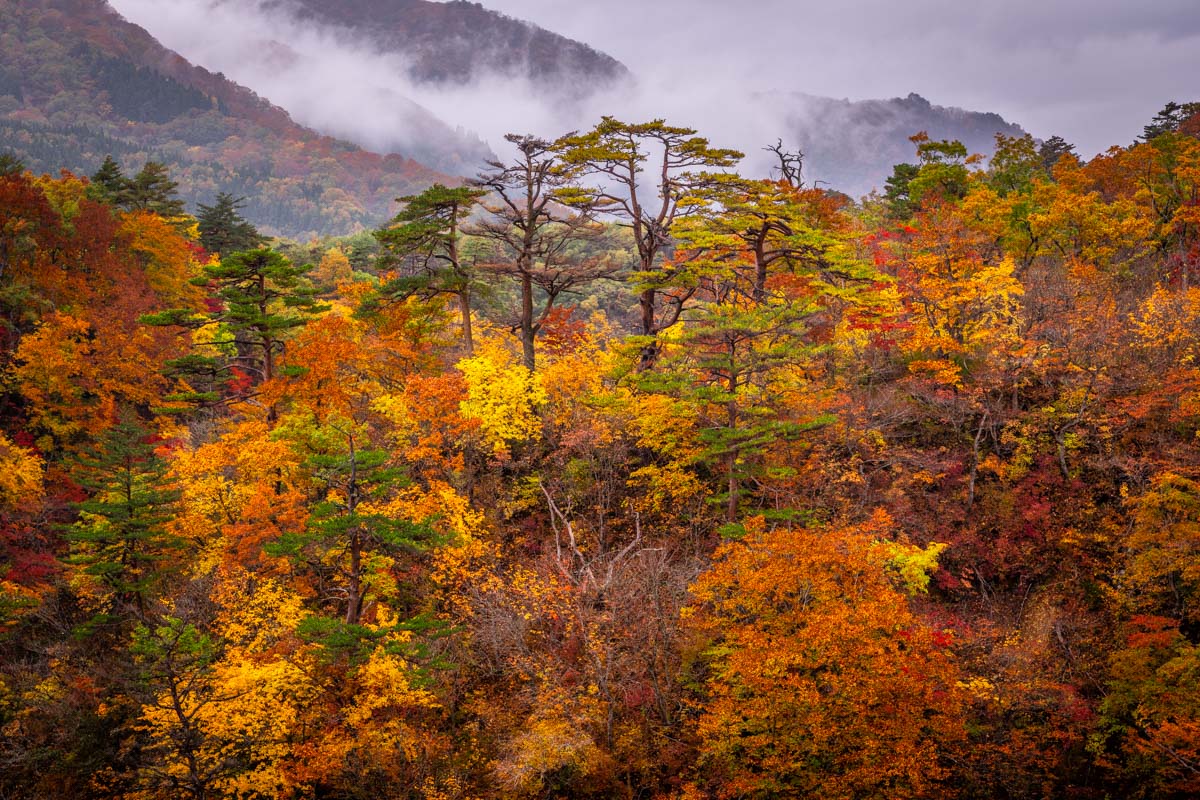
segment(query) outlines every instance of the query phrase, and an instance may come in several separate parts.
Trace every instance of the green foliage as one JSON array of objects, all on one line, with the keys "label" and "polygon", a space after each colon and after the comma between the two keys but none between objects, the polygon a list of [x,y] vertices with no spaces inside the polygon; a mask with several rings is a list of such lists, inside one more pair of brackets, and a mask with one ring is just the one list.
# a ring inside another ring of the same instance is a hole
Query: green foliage
[{"label": "green foliage", "polygon": [[1034,179],[1044,175],[1045,154],[1040,151],[1031,136],[1011,137],[997,135],[995,152],[989,164],[988,182],[1002,198],[1010,194],[1026,193],[1031,189]]},{"label": "green foliage", "polygon": [[1144,127],[1141,141],[1149,142],[1165,134],[1177,132],[1184,121],[1193,116],[1200,113],[1200,102],[1191,102],[1179,103],[1175,101],[1170,101],[1154,117],[1149,124]]},{"label": "green foliage", "polygon": [[240,211],[245,202],[244,198],[236,198],[222,191],[211,206],[203,204],[198,205],[197,218],[201,244],[210,254],[231,255],[237,252],[252,250],[261,246],[264,240],[255,227],[241,216]]},{"label": "green foliage", "polygon": [[1075,146],[1058,135],[1054,135],[1041,144],[1038,151],[1044,169],[1049,173],[1062,157],[1069,155],[1075,156]]},{"label": "green foliage", "polygon": [[[208,265],[193,283],[209,288],[220,302],[219,309],[200,314],[189,309],[174,309],[144,316],[142,320],[147,325],[179,327],[208,333],[200,351],[168,363],[173,375],[189,379],[196,384],[191,391],[168,398],[177,402],[208,403],[220,389],[220,381],[230,378],[248,377],[255,386],[276,376],[277,358],[288,334],[329,308],[315,300],[315,289],[304,279],[309,267],[298,267],[276,252],[264,248],[231,254],[218,264]],[[248,387],[241,387],[238,391],[243,396]]]},{"label": "green foliage", "polygon": [[486,191],[471,187],[450,188],[437,183],[421,194],[398,198],[405,206],[386,226],[375,233],[382,249],[376,263],[377,268],[394,270],[397,274],[378,289],[377,296],[383,301],[395,301],[414,296],[427,298],[442,294],[456,296],[460,307],[463,347],[469,354],[473,348],[472,317],[472,296],[479,287],[475,266],[462,252],[462,226]]},{"label": "green foliage", "polygon": [[458,293],[471,283],[466,266],[458,256],[462,224],[486,192],[468,187],[448,188],[436,183],[422,194],[398,198],[403,208],[388,225],[375,233],[382,249],[376,265],[383,269],[396,269],[405,274],[381,287],[381,293],[396,297],[426,291]]},{"label": "green foliage", "polygon": [[919,166],[907,163],[902,163],[894,166],[893,173],[885,182],[885,190],[884,197],[888,205],[888,214],[894,219],[902,221],[910,219],[915,211],[916,206],[911,193],[911,182],[918,174],[920,170]]},{"label": "green foliage", "polygon": [[84,574],[95,583],[93,591],[101,607],[101,616],[93,624],[109,618],[142,617],[160,585],[177,569],[186,544],[166,529],[182,492],[167,479],[167,464],[156,452],[155,436],[131,412],[125,412],[117,423],[103,434],[91,452],[79,456],[73,479],[92,496],[75,505],[80,519],[66,531],[72,552],[70,562],[81,567]]},{"label": "green foliage", "polygon": [[143,167],[128,183],[123,194],[117,195],[120,206],[131,211],[148,211],[169,220],[184,216],[184,203],[177,195],[178,183],[171,179],[166,165],[149,160]]}]

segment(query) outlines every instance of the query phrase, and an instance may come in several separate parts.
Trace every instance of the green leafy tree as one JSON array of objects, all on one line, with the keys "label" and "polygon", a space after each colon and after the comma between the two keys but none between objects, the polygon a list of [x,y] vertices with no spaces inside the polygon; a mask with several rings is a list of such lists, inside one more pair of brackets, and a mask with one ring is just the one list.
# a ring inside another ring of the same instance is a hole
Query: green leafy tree
[{"label": "green leafy tree", "polygon": [[1024,194],[1030,190],[1035,179],[1044,173],[1044,160],[1033,138],[1028,134],[1010,137],[997,133],[995,151],[990,161],[988,173],[988,182],[1002,198],[1011,194]]},{"label": "green leafy tree", "polygon": [[170,792],[168,796],[204,800],[213,797],[213,784],[230,771],[228,760],[211,757],[212,746],[201,722],[201,715],[210,704],[226,702],[233,698],[220,696],[211,679],[211,670],[221,653],[220,643],[193,625],[173,616],[156,625],[141,625],[135,630],[131,649],[139,668],[140,680],[149,708],[153,711],[154,723],[144,724],[146,741],[141,757],[140,782],[152,790]]},{"label": "green leafy tree", "polygon": [[230,255],[236,252],[251,250],[261,246],[265,240],[255,227],[241,216],[240,211],[245,202],[245,198],[236,198],[230,194],[221,191],[212,205],[199,204],[197,217],[201,244],[208,252],[223,255]]},{"label": "green leafy tree", "polygon": [[19,175],[26,170],[25,164],[17,157],[10,153],[0,153],[0,178],[10,177]]},{"label": "green leafy tree", "polygon": [[461,317],[462,343],[468,355],[474,350],[471,315],[473,296],[479,284],[474,264],[462,251],[463,235],[462,225],[487,191],[473,187],[450,188],[436,183],[422,194],[399,198],[403,208],[386,226],[375,234],[383,249],[376,265],[383,269],[393,269],[399,274],[380,288],[379,297],[395,300],[416,296],[429,297],[448,294],[457,299]]},{"label": "green leafy tree", "polygon": [[639,297],[642,370],[652,368],[659,354],[658,334],[677,323],[696,287],[676,269],[669,257],[673,249],[672,231],[677,222],[700,211],[722,180],[712,171],[732,168],[744,155],[736,150],[715,148],[694,129],[668,125],[663,119],[632,125],[607,116],[592,130],[583,134],[569,134],[556,143],[562,160],[596,181],[594,188],[574,188],[559,195],[565,202],[585,205],[615,216],[631,231],[639,263],[633,278]]},{"label": "green leafy tree", "polygon": [[166,531],[181,493],[167,478],[167,464],[156,454],[153,434],[131,413],[125,412],[118,423],[103,434],[92,451],[80,457],[75,482],[92,494],[90,498],[75,505],[80,519],[66,531],[72,550],[71,561],[93,580],[104,609],[98,622],[127,617],[143,617],[158,587],[171,572],[185,543]]},{"label": "green leafy tree", "polygon": [[218,302],[215,309],[201,314],[188,309],[176,309],[143,317],[143,322],[153,325],[176,326],[205,333],[199,338],[205,343],[186,357],[173,361],[169,365],[178,376],[207,383],[207,388],[183,393],[167,399],[192,403],[212,403],[220,400],[219,385],[224,381],[235,384],[237,396],[245,397],[249,388],[270,380],[278,374],[277,360],[290,333],[329,308],[316,302],[314,288],[304,279],[309,267],[298,267],[278,253],[265,248],[232,254],[218,264],[206,266],[202,275],[192,282],[210,288]]},{"label": "green leafy tree", "polygon": [[948,200],[960,200],[966,195],[969,187],[970,165],[978,161],[977,157],[969,156],[967,148],[961,142],[944,140],[933,141],[923,132],[910,138],[916,146],[920,169],[909,183],[909,192],[914,202],[920,204],[929,199]]}]

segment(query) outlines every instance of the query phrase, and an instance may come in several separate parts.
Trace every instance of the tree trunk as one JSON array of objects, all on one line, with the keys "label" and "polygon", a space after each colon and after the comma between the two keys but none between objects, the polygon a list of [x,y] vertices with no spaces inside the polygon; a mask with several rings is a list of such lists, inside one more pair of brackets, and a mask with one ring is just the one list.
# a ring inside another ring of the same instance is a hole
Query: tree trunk
[{"label": "tree trunk", "polygon": [[[657,333],[655,321],[657,290],[651,288],[643,291],[638,299],[641,311],[641,335],[648,337],[655,337]],[[657,340],[649,342],[642,347],[639,367],[639,371],[647,371],[653,368],[657,360],[659,348]]]},{"label": "tree trunk", "polygon": [[463,346],[468,356],[473,355],[474,348],[473,343],[470,294],[469,290],[462,290],[458,295],[461,316],[462,334]]},{"label": "tree trunk", "polygon": [[351,535],[350,542],[350,559],[348,597],[348,603],[345,620],[347,624],[358,624],[362,605],[362,557],[359,533],[356,529]]},{"label": "tree trunk", "polygon": [[528,272],[522,272],[521,287],[522,295],[521,299],[520,336],[522,345],[524,366],[532,372],[535,368],[535,334],[533,316],[533,288],[531,278]]}]

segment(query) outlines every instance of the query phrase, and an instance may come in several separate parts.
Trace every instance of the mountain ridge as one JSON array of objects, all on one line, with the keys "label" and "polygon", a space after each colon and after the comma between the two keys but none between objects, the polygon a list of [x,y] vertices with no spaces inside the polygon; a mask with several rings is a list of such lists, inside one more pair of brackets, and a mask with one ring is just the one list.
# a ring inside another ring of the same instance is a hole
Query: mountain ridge
[{"label": "mountain ridge", "polygon": [[[409,78],[426,83],[469,83],[485,73],[504,74],[536,81],[584,76],[609,86],[632,78],[632,74],[622,62],[589,45],[538,26],[535,22],[519,19],[465,0],[437,3],[424,0],[343,0],[333,3],[316,0],[267,0],[266,5],[294,9],[300,18],[316,20],[355,31],[381,47],[404,55],[409,59]],[[567,94],[588,94],[596,88],[595,83],[577,89]],[[257,0],[224,0],[245,6],[257,4]]]},{"label": "mountain ridge", "polygon": [[915,149],[909,138],[925,131],[934,140],[959,140],[972,152],[991,157],[996,134],[1019,137],[1027,133],[1021,126],[1006,120],[997,113],[937,105],[914,91],[904,97],[858,100],[823,97],[800,92],[770,94],[765,101],[783,103],[786,130],[805,152],[807,172],[816,180],[829,184],[833,188],[858,197],[881,188],[893,165],[915,161]]},{"label": "mountain ridge", "polygon": [[[400,154],[379,155],[297,125],[285,109],[164,47],[143,28],[122,18],[105,0],[0,0],[0,79],[0,148],[11,152],[36,171],[91,173],[110,152],[130,171],[146,160],[164,161],[180,185],[180,195],[191,204],[211,202],[218,192],[227,191],[250,198],[244,213],[269,233],[302,238],[323,234],[348,233],[372,227],[392,213],[395,198],[451,178]],[[174,103],[164,119],[139,119],[127,110],[154,106],[156,102]]]}]

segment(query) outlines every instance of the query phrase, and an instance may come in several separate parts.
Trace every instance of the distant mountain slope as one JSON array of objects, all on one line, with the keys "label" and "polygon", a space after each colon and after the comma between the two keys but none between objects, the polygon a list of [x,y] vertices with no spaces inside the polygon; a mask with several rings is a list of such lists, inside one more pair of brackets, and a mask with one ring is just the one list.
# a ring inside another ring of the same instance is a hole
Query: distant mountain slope
[{"label": "distant mountain slope", "polygon": [[[269,0],[269,4],[294,7],[301,17],[354,30],[386,50],[402,54],[408,61],[409,77],[416,82],[467,84],[491,73],[526,78],[557,93],[581,96],[630,78],[628,69],[615,59],[582,43],[485,8],[481,4],[456,0],[444,3],[425,0]],[[254,5],[258,0],[229,0],[242,5]]]},{"label": "distant mountain slope", "polygon": [[908,138],[923,130],[936,140],[955,139],[964,143],[970,152],[992,155],[996,133],[1017,137],[1025,133],[1021,127],[1008,122],[998,115],[935,105],[917,94],[885,100],[848,101],[796,93],[777,93],[769,96],[768,101],[784,112],[786,133],[804,150],[806,177],[857,197],[883,185],[894,164],[915,161],[915,147]]},{"label": "distant mountain slope", "polygon": [[132,171],[148,158],[166,162],[189,203],[210,202],[219,190],[247,196],[246,216],[268,231],[296,237],[349,232],[376,224],[390,213],[394,198],[447,178],[412,160],[396,155],[380,156],[299,126],[283,111],[242,87],[194,65],[162,46],[142,29],[125,21],[102,0],[0,0],[0,151],[13,152],[36,171],[55,171],[62,166],[78,173],[91,173],[110,152]]}]

